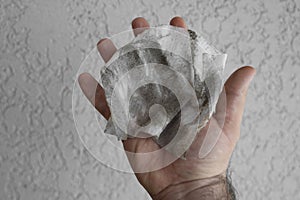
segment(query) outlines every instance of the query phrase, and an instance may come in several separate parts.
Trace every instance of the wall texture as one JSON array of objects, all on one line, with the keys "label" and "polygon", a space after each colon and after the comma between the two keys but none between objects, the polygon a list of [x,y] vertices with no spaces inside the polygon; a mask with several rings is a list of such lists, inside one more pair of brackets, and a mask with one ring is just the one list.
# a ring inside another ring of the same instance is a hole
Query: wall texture
[{"label": "wall texture", "polygon": [[201,32],[219,48],[229,54],[226,71],[227,76],[235,69],[242,65],[253,65],[257,70],[257,74],[250,88],[242,128],[242,136],[231,162],[232,178],[241,199],[300,199],[300,109],[300,33],[300,0],[212,0],[208,1],[140,0],[133,1],[125,0],[68,0],[64,1],[54,0],[0,0],[0,124],[0,200],[13,200],[60,199],[64,200],[75,199],[83,200],[88,199],[149,199],[148,195],[135,179],[134,175],[121,173],[108,168],[97,162],[82,146],[75,131],[71,109],[72,86],[76,72],[83,58],[95,45],[100,38],[129,29],[132,18],[142,15],[154,25],[167,23],[175,14],[184,17],[191,28]]}]

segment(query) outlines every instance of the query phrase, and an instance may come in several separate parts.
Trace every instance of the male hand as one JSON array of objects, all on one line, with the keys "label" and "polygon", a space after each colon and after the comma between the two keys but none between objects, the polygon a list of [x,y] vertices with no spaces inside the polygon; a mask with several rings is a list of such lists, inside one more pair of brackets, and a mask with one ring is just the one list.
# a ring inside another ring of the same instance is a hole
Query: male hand
[{"label": "male hand", "polygon": [[[216,144],[206,157],[200,159],[195,156],[198,153],[209,125],[215,122],[214,116],[218,116],[218,110],[210,120],[207,126],[198,133],[193,143],[186,153],[186,160],[180,158],[164,168],[155,171],[143,173],[136,173],[136,176],[139,181],[154,199],[195,199],[202,194],[192,194],[200,187],[200,191],[205,193],[205,188],[215,185],[221,184],[222,180],[225,180],[226,172],[231,155],[240,136],[240,128],[246,97],[248,86],[252,79],[255,73],[255,69],[251,67],[247,66],[239,69],[232,74],[226,82],[224,88],[226,95],[226,109],[224,125],[221,128],[221,134]],[[110,111],[105,98],[104,90],[90,74],[84,73],[79,76],[79,83],[85,95],[100,113],[107,119],[110,117]],[[130,138],[123,141],[124,150],[136,153],[156,151],[160,148],[151,138]],[[97,45],[100,54],[105,62],[109,61],[112,56],[117,50],[113,43],[108,39],[101,39]],[[137,18],[132,21],[132,27],[135,35],[139,34],[145,29],[149,28],[148,22],[143,18]],[[183,19],[179,17],[175,17],[170,21],[170,25],[188,29]],[[216,192],[227,192],[222,189],[218,191],[215,186],[210,192],[206,194],[205,198],[210,199],[218,198],[217,194],[210,194]]]}]

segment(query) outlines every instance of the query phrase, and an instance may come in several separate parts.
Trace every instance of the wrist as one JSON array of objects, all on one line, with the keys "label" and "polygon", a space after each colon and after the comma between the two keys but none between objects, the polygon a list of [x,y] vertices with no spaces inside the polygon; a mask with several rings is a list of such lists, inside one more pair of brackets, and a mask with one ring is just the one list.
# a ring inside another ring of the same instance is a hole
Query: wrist
[{"label": "wrist", "polygon": [[227,180],[226,176],[222,174],[214,177],[203,179],[188,181],[173,185],[170,185],[156,195],[151,197],[155,200],[178,200],[182,199],[189,200],[218,200],[222,199],[227,200],[232,200],[232,193],[230,184]]}]

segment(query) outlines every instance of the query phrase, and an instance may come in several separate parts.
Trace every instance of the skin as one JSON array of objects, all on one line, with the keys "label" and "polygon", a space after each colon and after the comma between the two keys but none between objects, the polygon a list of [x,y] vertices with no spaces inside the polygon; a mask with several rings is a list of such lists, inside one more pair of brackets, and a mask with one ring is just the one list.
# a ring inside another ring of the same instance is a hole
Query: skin
[{"label": "skin", "polygon": [[[240,136],[240,127],[244,110],[245,103],[248,86],[255,74],[255,69],[249,66],[245,66],[237,70],[229,77],[224,86],[224,90],[226,94],[226,105],[225,122],[221,129],[221,134],[216,144],[210,153],[205,157],[200,159],[195,156],[199,151],[199,147],[202,142],[207,130],[208,126],[202,129],[197,135],[193,143],[186,154],[187,160],[178,159],[170,165],[159,170],[145,173],[136,173],[135,175],[144,188],[153,196],[157,194],[170,185],[182,183],[188,181],[205,179],[219,175],[225,175],[231,155]],[[78,80],[82,90],[86,96],[99,112],[107,119],[110,117],[110,112],[106,102],[104,90],[92,76],[86,72],[80,75]],[[138,153],[143,152],[149,152],[159,149],[158,145],[150,138],[133,138],[122,141],[125,151]],[[97,45],[100,54],[105,62],[109,60],[117,49],[109,39],[101,39]],[[132,28],[136,36],[149,27],[149,23],[143,18],[139,17],[132,21]],[[188,29],[182,17],[175,17],[170,21],[170,25]],[[208,124],[215,124],[218,114],[218,108],[216,113]]]}]

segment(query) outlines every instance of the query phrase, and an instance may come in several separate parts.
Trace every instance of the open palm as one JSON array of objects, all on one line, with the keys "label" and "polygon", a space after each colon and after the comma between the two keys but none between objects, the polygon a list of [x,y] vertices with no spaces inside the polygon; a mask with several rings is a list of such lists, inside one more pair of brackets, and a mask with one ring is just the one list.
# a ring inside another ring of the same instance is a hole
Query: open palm
[{"label": "open palm", "polygon": [[[225,175],[230,158],[240,134],[240,126],[242,118],[246,96],[248,86],[256,71],[251,67],[242,67],[232,74],[226,82],[224,86],[224,92],[226,95],[226,111],[224,115],[225,120],[221,127],[217,124],[218,118],[218,109],[208,123],[197,135],[194,141],[186,153],[186,159],[179,158],[164,168],[154,171],[142,173],[136,173],[136,176],[139,181],[152,196],[157,194],[168,186],[188,181],[203,179],[219,175]],[[97,81],[89,73],[84,73],[79,76],[79,83],[83,92],[90,101],[101,114],[107,119],[110,117],[110,111],[106,101],[104,91]],[[151,152],[161,148],[150,138],[131,138],[123,141],[124,150],[134,153]],[[199,159],[198,155],[200,147],[209,127],[212,128],[218,128],[221,133],[216,144],[210,152],[203,158]],[[108,39],[101,39],[97,45],[99,51],[104,61],[107,62],[117,50],[113,43]],[[149,26],[148,22],[143,18],[137,18],[131,22],[135,36],[140,33]],[[170,22],[171,25],[187,29],[186,25],[182,18],[178,17],[174,17]],[[134,169],[135,164],[133,160],[129,159]],[[219,100],[218,104],[222,103]]]}]

